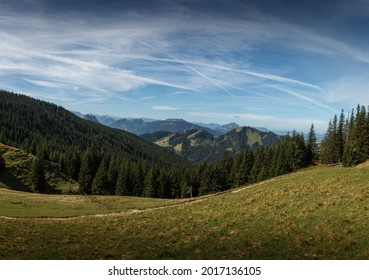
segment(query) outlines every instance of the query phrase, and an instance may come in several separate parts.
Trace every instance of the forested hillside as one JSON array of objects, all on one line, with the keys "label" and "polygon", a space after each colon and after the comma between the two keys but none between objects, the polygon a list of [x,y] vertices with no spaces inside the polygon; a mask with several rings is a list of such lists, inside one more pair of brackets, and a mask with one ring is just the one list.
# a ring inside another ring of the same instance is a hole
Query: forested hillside
[{"label": "forested hillside", "polygon": [[59,106],[22,95],[11,93],[4,91],[0,91],[0,142],[8,144],[29,151],[35,155],[41,147],[53,161],[58,162],[60,157],[66,153],[82,153],[89,147],[94,147],[98,150],[105,153],[113,153],[135,161],[142,160],[165,165],[182,165],[187,163],[178,157],[130,133],[115,129],[113,129],[85,120],[79,118],[72,113]]},{"label": "forested hillside", "polygon": [[184,132],[180,132],[174,133],[161,131],[142,135],[141,137],[160,146],[170,149],[178,155],[187,159],[191,162],[196,164],[202,161],[210,163],[220,160],[224,153],[226,152],[233,158],[237,153],[246,149],[246,148],[250,148],[255,152],[259,146],[271,147],[279,143],[280,137],[271,132],[263,132],[251,127],[238,127],[219,137],[218,138],[206,131],[197,129]]},{"label": "forested hillside", "polygon": [[[217,140],[223,147],[221,159],[210,164],[202,162],[193,167],[189,166],[186,161],[153,144],[148,143],[142,139],[129,133],[110,128],[79,118],[61,107],[24,96],[0,91],[0,123],[1,127],[0,142],[18,147],[36,156],[31,173],[23,175],[32,179],[32,187],[35,191],[44,192],[45,162],[57,163],[60,171],[79,183],[79,191],[86,194],[139,196],[163,198],[174,198],[203,195],[226,190],[242,185],[256,182],[293,171],[311,164],[317,152],[316,139],[313,126],[306,142],[302,135],[297,133],[283,137],[276,145],[269,147],[260,144],[262,140],[271,141],[273,135],[266,133],[259,134],[252,130],[240,127]],[[214,139],[208,133],[195,133],[199,138]],[[234,141],[230,150],[226,143],[230,140]]]}]

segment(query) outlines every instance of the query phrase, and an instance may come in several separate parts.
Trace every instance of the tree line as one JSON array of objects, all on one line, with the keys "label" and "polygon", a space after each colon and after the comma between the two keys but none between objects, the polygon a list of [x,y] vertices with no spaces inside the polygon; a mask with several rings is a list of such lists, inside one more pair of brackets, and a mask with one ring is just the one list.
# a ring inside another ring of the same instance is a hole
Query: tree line
[{"label": "tree line", "polygon": [[[223,191],[246,184],[258,182],[273,177],[295,171],[310,164],[317,159],[318,148],[313,124],[306,142],[303,135],[295,132],[282,138],[278,144],[269,148],[261,146],[255,151],[248,147],[232,157],[226,152],[221,159],[214,163],[208,164],[204,161],[192,167],[180,166],[165,166],[144,160],[134,161],[124,156],[102,151],[95,147],[89,147],[82,153],[74,149],[70,149],[60,155],[57,161],[61,172],[78,182],[80,186],[79,192],[84,194],[138,196],[158,198],[182,198],[190,196],[196,196]],[[52,160],[51,156],[42,144],[36,151],[28,150],[28,152],[35,152],[36,156],[31,169],[30,182],[33,190],[42,192],[45,186],[45,160]]]},{"label": "tree line", "polygon": [[343,110],[338,118],[337,114],[330,120],[327,131],[321,145],[320,159],[323,164],[341,164],[344,166],[352,166],[363,162],[369,158],[369,106],[368,109],[364,106],[358,105],[356,109],[352,109],[351,113],[346,117]]},{"label": "tree line", "polygon": [[232,157],[226,152],[221,159],[211,164],[202,162],[193,167],[163,166],[159,164],[152,164],[146,160],[134,161],[89,147],[83,154],[71,149],[60,155],[58,160],[61,171],[80,183],[82,193],[90,194],[125,195],[164,198],[172,198],[187,197],[190,193],[195,196],[224,191],[236,187],[265,180],[277,176],[292,172],[309,165],[318,160],[323,164],[341,164],[346,167],[358,164],[369,158],[369,109],[359,105],[347,118],[342,110],[339,116],[335,115],[328,125],[327,131],[319,146],[313,124],[306,139],[302,134],[294,132],[290,135],[283,136],[278,144],[272,147],[261,146],[255,151],[248,147]]}]

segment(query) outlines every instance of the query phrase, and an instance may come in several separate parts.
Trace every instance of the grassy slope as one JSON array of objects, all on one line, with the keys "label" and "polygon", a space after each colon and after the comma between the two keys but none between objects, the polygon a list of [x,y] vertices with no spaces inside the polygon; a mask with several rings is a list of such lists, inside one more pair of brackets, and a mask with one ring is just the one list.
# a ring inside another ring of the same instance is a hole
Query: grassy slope
[{"label": "grassy slope", "polygon": [[[6,164],[6,170],[0,172],[0,187],[23,191],[30,191],[27,177],[30,172],[34,158],[34,156],[16,148],[5,145],[0,143],[0,152],[4,157]],[[69,178],[59,171],[57,164],[50,162],[46,162],[45,168],[46,172],[45,176],[49,187],[48,186],[47,192],[54,193],[58,193],[67,192],[71,189],[79,187],[77,183]]]},{"label": "grassy slope", "polygon": [[[28,218],[10,219],[0,218],[0,258],[9,259],[120,259],[260,259],[369,259],[369,236],[367,232],[369,224],[369,168],[350,168],[344,169],[337,167],[326,168],[316,167],[291,174],[247,188],[236,193],[228,193],[199,200],[195,203],[191,203],[148,211],[104,216],[92,216],[73,219],[32,219]],[[34,195],[40,197],[46,205],[53,205],[54,201],[43,195]],[[118,207],[119,199],[131,200],[127,198],[106,198]],[[93,211],[105,213],[116,209],[106,209],[107,205]],[[10,199],[16,192],[0,193]],[[63,199],[76,200],[75,196],[67,196]],[[6,210],[0,208],[0,215],[4,215]],[[123,211],[128,209],[122,203]],[[45,215],[53,215],[45,211]]]}]

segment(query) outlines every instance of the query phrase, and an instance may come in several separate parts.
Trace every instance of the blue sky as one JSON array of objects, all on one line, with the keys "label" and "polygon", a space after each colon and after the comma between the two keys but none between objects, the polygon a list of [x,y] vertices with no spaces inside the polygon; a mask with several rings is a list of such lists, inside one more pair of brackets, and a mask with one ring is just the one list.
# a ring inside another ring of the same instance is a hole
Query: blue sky
[{"label": "blue sky", "polygon": [[279,130],[292,130],[307,131],[313,122],[318,132],[324,132],[330,119],[342,109],[347,111],[359,104],[369,105],[369,2],[364,0],[336,1],[237,1],[228,0],[210,1],[112,1],[106,0],[100,1],[24,0],[16,1],[0,0],[0,88],[25,94],[55,103],[68,109],[87,113],[106,114],[123,117],[182,118],[189,121],[227,123],[235,121],[240,124]]}]

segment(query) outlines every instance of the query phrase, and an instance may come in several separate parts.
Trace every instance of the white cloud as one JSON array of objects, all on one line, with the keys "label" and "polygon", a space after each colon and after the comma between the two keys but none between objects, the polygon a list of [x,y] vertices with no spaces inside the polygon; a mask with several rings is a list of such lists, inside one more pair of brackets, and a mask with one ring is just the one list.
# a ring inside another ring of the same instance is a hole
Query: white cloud
[{"label": "white cloud", "polygon": [[170,111],[177,110],[180,108],[168,106],[163,106],[155,105],[153,106],[152,107],[153,110],[166,111]]}]

